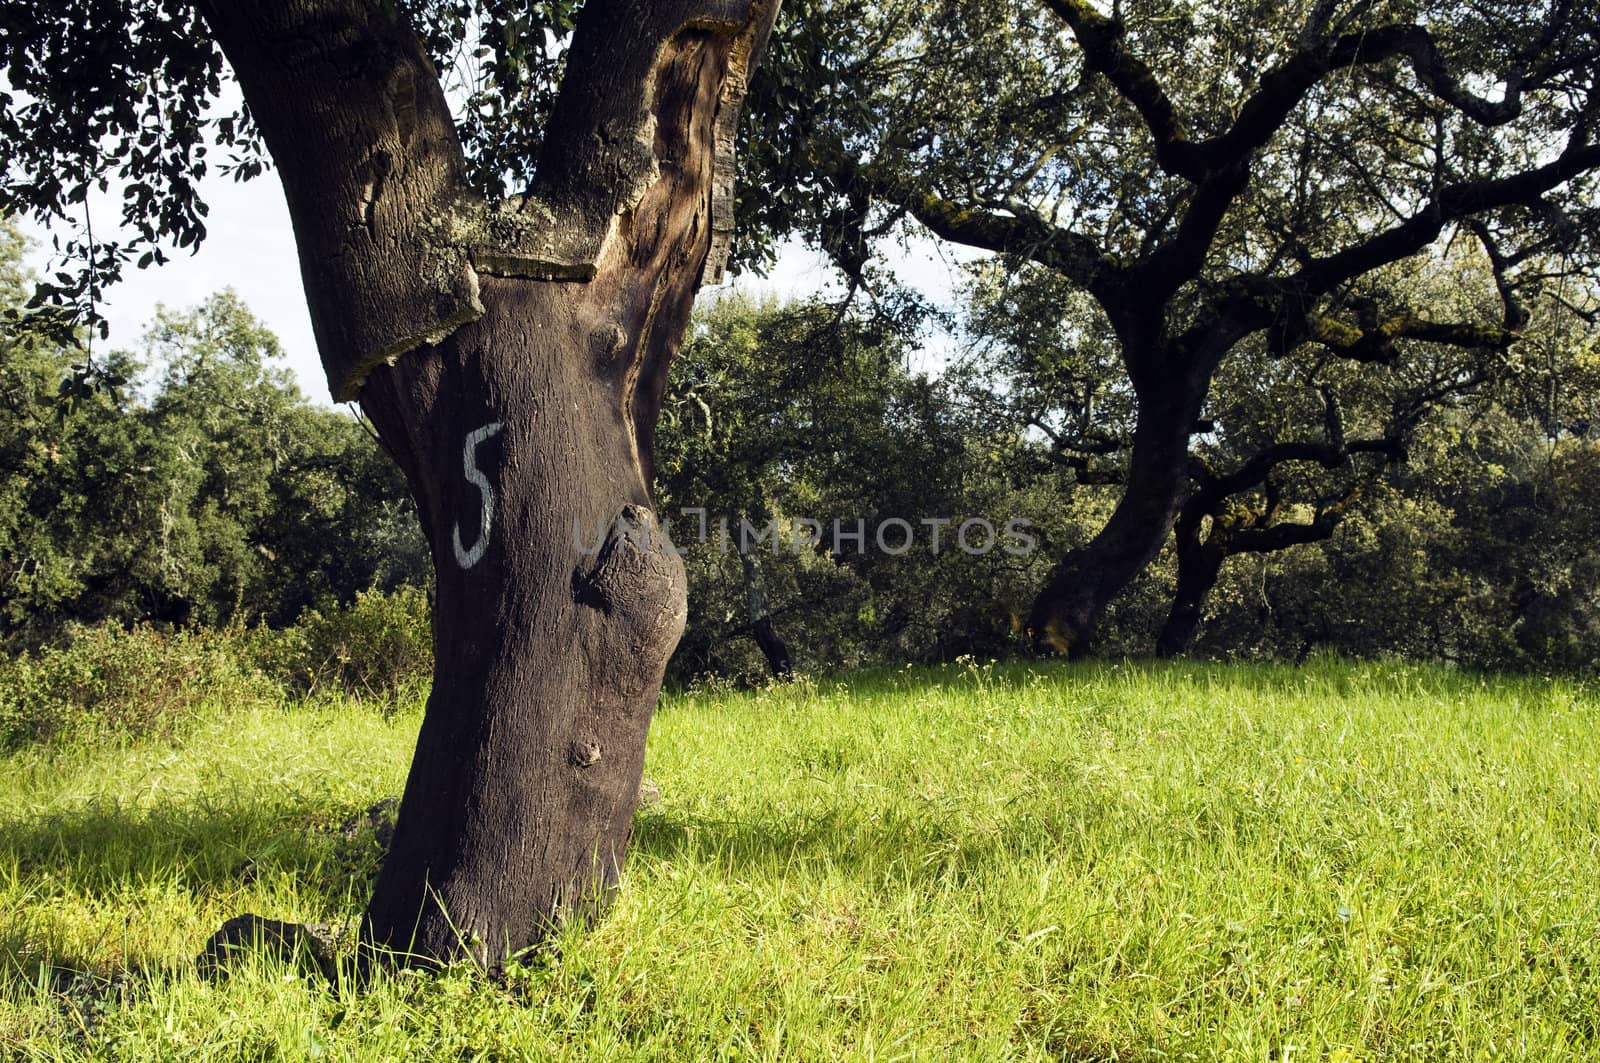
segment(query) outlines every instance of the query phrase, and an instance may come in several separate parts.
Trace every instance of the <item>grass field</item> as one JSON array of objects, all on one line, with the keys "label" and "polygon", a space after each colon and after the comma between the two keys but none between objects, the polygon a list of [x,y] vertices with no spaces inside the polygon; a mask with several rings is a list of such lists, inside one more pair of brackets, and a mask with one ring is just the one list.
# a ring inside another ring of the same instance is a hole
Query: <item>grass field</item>
[{"label": "grass field", "polygon": [[359,913],[377,844],[335,830],[346,817],[399,789],[419,718],[323,703],[228,716],[219,708],[179,742],[21,753],[0,763],[0,1057],[170,1059],[1168,1059],[1315,1060],[1600,1059],[1600,696],[1566,681],[1477,678],[1412,666],[1315,662],[1303,668],[1106,665],[911,670],[748,693],[669,696],[656,719],[647,769],[663,799],[641,813],[624,888],[609,916],[492,982],[470,972],[382,976],[363,990],[257,955],[217,983],[197,978],[191,960],[207,936],[234,913],[342,923]]}]

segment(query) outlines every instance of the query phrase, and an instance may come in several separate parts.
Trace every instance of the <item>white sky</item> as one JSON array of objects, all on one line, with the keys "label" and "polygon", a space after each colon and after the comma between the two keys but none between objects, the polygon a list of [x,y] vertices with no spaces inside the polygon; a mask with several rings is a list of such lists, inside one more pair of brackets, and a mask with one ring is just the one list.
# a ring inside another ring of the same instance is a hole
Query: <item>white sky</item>
[{"label": "white sky", "polygon": [[[243,184],[217,174],[200,181],[200,194],[210,207],[207,238],[197,253],[178,252],[165,266],[127,270],[123,281],[103,295],[101,309],[110,326],[109,347],[137,350],[159,303],[175,309],[190,308],[221,289],[233,288],[256,315],[280,338],[290,367],[308,398],[323,404],[331,404],[315,348],[285,202],[277,175],[272,171]],[[769,278],[746,276],[704,294],[730,289],[789,298],[800,297],[828,288],[838,292],[835,275],[820,256],[794,243],[785,246]],[[969,250],[948,248],[924,237],[893,256],[891,264],[901,278],[941,305],[950,305],[961,262],[975,257]],[[97,195],[90,200],[98,232],[105,232],[120,212],[115,196]],[[949,336],[930,336],[927,351],[917,368],[937,369],[950,346]],[[23,226],[34,242],[33,265],[42,270],[50,264],[48,233],[36,227]]]}]

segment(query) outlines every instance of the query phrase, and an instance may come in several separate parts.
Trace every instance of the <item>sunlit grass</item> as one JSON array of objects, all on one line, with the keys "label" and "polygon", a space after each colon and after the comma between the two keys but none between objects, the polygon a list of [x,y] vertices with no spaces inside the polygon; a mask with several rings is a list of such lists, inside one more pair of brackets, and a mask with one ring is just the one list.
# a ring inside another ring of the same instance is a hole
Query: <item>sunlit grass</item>
[{"label": "sunlit grass", "polygon": [[555,948],[493,984],[471,973],[385,976],[358,992],[258,956],[215,985],[196,978],[191,961],[208,934],[234,913],[343,924],[359,913],[374,852],[329,828],[400,786],[419,717],[331,706],[220,716],[181,743],[13,756],[0,779],[0,1050],[23,1058],[429,1059],[493,1058],[1600,1059],[1600,698],[1565,680],[1487,680],[1412,666],[1317,663],[1301,668],[1105,665],[909,670],[753,692],[669,696],[656,719],[647,771],[663,799],[640,814],[624,891],[603,923],[564,934]]}]

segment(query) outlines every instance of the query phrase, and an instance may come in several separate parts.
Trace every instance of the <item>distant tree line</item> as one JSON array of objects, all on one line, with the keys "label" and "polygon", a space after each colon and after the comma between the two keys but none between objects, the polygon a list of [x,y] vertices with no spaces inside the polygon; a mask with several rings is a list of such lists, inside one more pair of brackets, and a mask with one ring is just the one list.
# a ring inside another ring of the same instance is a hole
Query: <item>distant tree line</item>
[{"label": "distant tree line", "polygon": [[[137,352],[71,349],[13,332],[0,339],[0,640],[13,647],[37,645],[57,635],[68,622],[145,621],[168,625],[285,624],[321,601],[349,603],[360,590],[426,582],[428,559],[399,473],[349,414],[310,405],[281,366],[279,343],[230,292],[188,311],[160,311]],[[3,303],[14,310],[23,296],[15,235],[8,237]]]},{"label": "distant tree line", "polygon": [[[930,315],[914,298],[888,291],[848,306],[721,299],[702,310],[675,366],[660,427],[657,500],[690,571],[690,624],[671,668],[678,681],[1032,653],[1022,629],[1031,603],[1059,557],[1089,541],[1117,503],[1125,482],[1135,402],[1097,320],[1049,273],[995,259],[972,269],[956,350],[935,376],[913,371]],[[1316,651],[1409,655],[1482,668],[1600,668],[1600,377],[1591,296],[1577,283],[1537,302],[1511,350],[1402,343],[1380,370],[1306,352],[1292,360],[1240,351],[1217,378],[1192,448],[1188,499],[1164,550],[1110,606],[1095,643],[1100,654],[1296,659]],[[227,292],[187,311],[160,311],[137,352],[70,349],[11,330],[0,345],[0,636],[13,652],[57,640],[70,624],[150,622],[170,626],[288,625],[311,609],[350,605],[362,591],[428,586],[431,565],[399,474],[358,419],[308,403],[278,364],[279,342]],[[1469,301],[1495,274],[1478,258],[1413,282],[1414,299]],[[6,233],[0,296],[13,309],[26,297],[19,239]],[[956,529],[979,518],[1003,537],[981,549],[960,549]],[[1026,527],[1027,550],[1003,535],[1009,521]]]},{"label": "distant tree line", "polygon": [[[811,518],[824,528],[808,549],[737,551],[738,542],[688,547],[692,618],[674,666],[681,675],[852,666],[1032,652],[1023,630],[1031,602],[1058,557],[1092,539],[1126,486],[1134,398],[1092,316],[1063,315],[1058,280],[996,260],[976,268],[967,293],[962,349],[935,379],[908,371],[924,320],[912,304],[888,299],[858,316],[820,305],[777,307],[725,301],[706,312],[683,349],[665,410],[660,471],[664,514],[699,505],[728,527]],[[1515,346],[1475,349],[1400,340],[1382,364],[1360,366],[1308,349],[1289,360],[1241,351],[1218,378],[1191,449],[1187,503],[1163,550],[1111,604],[1093,647],[1100,654],[1297,660],[1315,652],[1412,656],[1472,667],[1592,670],[1600,666],[1600,382],[1592,296],[1576,283],[1535,304]],[[849,529],[862,516],[870,530],[889,517],[1028,521],[1035,540],[1032,552],[933,550],[925,532],[903,553],[830,539],[835,518]],[[1472,300],[1493,277],[1476,259],[1413,281],[1416,300]]]}]

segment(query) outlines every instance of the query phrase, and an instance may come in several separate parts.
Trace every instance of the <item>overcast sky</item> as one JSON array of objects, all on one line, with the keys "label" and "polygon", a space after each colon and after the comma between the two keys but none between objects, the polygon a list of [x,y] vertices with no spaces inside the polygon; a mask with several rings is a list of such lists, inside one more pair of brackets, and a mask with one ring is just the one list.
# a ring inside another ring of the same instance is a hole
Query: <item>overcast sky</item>
[{"label": "overcast sky", "polygon": [[[233,288],[257,316],[281,339],[289,365],[307,396],[320,403],[331,404],[314,345],[285,201],[276,175],[270,172],[243,184],[217,174],[200,182],[201,195],[211,208],[207,220],[209,234],[196,255],[178,251],[167,265],[144,270],[128,269],[122,282],[104,295],[101,308],[111,327],[109,346],[137,350],[159,303],[177,309],[191,307],[223,288]],[[819,256],[796,244],[786,245],[770,278],[745,277],[703,293],[702,298],[730,287],[754,293],[773,293],[790,299],[832,286],[835,277]],[[942,305],[949,305],[958,275],[956,261],[973,256],[950,251],[930,240],[921,240],[891,260],[900,277]],[[112,195],[97,195],[90,201],[97,232],[104,232],[120,213],[115,188]],[[50,264],[48,234],[36,227],[23,227],[34,240],[34,264],[41,270]],[[932,336],[931,349],[921,368],[936,367],[949,340]]]}]

